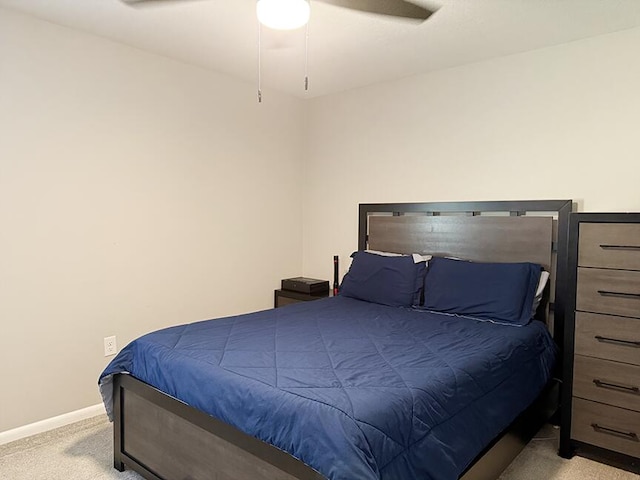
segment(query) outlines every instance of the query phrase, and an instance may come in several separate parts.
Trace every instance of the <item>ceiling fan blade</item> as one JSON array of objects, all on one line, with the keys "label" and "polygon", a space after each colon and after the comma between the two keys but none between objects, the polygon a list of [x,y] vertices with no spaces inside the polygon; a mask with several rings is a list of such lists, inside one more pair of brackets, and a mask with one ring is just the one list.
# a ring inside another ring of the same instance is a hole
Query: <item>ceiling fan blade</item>
[{"label": "ceiling fan blade", "polygon": [[384,15],[424,21],[434,12],[418,5],[404,0],[315,0],[321,2],[359,11]]}]

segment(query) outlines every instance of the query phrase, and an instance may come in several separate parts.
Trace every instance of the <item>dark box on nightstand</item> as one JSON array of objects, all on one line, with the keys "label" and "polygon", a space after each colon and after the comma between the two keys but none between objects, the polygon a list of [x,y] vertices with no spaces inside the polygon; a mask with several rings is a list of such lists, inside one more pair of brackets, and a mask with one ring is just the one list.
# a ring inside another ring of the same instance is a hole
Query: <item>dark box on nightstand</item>
[{"label": "dark box on nightstand", "polygon": [[328,294],[329,290],[329,281],[303,277],[294,277],[296,278],[283,279],[281,282],[281,288],[285,290],[297,292],[312,295],[319,295]]}]

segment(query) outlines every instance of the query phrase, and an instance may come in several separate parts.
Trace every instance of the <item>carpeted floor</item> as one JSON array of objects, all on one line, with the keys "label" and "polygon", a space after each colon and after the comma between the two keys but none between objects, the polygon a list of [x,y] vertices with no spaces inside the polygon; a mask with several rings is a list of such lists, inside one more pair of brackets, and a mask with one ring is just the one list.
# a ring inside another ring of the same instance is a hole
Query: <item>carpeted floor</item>
[{"label": "carpeted floor", "polygon": [[133,472],[128,471],[121,473],[113,469],[112,450],[112,424],[102,415],[45,433],[0,446],[0,479],[5,480],[141,480],[142,477]]},{"label": "carpeted floor", "polygon": [[[112,468],[112,428],[103,415],[39,435],[0,446],[0,479],[5,480],[141,480],[141,476],[129,471],[121,473]],[[546,425],[538,435],[500,477],[500,480],[640,480],[640,476],[620,470],[579,457],[568,460],[556,456],[558,430]]]},{"label": "carpeted floor", "polygon": [[582,457],[574,456],[570,461],[557,456],[559,430],[550,425],[546,425],[503,473],[499,480],[640,480],[640,475],[621,470]]}]

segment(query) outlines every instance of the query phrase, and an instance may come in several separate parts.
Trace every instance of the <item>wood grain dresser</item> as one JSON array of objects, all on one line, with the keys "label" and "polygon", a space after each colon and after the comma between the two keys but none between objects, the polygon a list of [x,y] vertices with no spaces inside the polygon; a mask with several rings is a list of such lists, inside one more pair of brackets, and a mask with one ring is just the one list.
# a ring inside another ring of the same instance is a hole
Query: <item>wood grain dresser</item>
[{"label": "wood grain dresser", "polygon": [[569,299],[565,324],[560,455],[569,458],[575,453],[639,473],[640,469],[640,213],[576,213],[570,215],[568,279]]}]

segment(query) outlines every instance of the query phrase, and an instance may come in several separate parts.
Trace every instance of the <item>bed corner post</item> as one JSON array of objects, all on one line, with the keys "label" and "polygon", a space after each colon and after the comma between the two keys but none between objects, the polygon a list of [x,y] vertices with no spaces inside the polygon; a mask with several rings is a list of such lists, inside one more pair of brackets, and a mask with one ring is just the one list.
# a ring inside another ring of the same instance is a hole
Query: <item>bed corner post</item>
[{"label": "bed corner post", "polygon": [[113,431],[114,436],[113,441],[113,460],[114,468],[120,472],[124,472],[125,468],[122,455],[122,411],[121,404],[122,398],[120,382],[120,375],[115,375],[113,381],[113,422],[114,426]]},{"label": "bed corner post", "polygon": [[[573,274],[569,271],[569,258],[572,254],[570,246],[571,237],[570,233],[570,213],[574,210],[574,205],[571,201],[558,211],[558,259],[556,285],[556,320],[554,331],[554,336],[561,352],[557,371],[561,381],[572,376],[573,362],[568,360],[572,356],[574,347],[573,343],[574,339],[571,333],[573,329],[572,317],[568,314],[574,307],[571,301],[569,283]],[[564,458],[571,458],[572,454],[568,439],[570,434],[568,427],[569,423],[571,390],[568,384],[562,382],[560,394],[560,438],[558,454]],[[557,301],[559,296],[562,300],[559,306]],[[559,312],[560,321],[557,320]]]},{"label": "bed corner post", "polygon": [[359,204],[358,241],[358,250],[362,251],[367,248],[367,242],[368,224],[367,220],[368,212],[368,204]]}]

